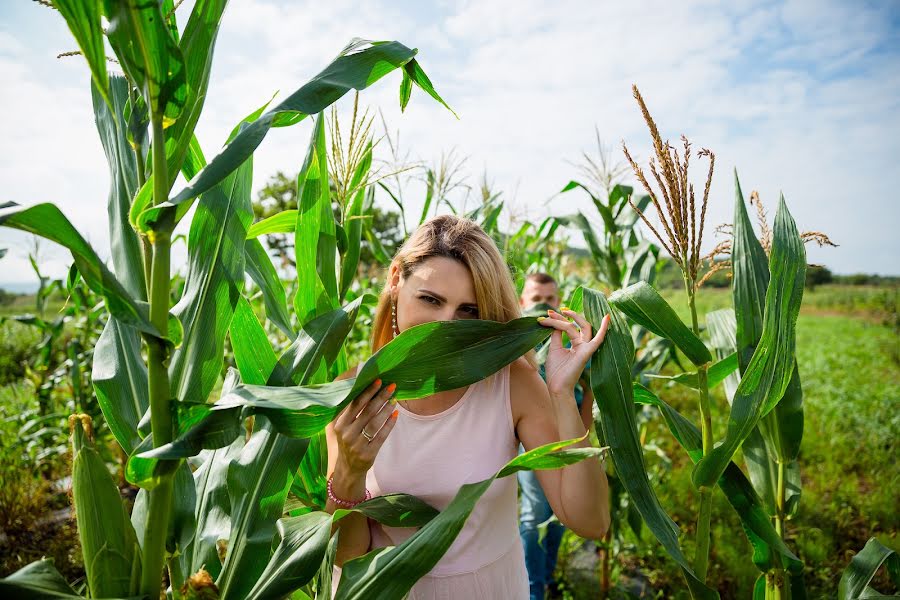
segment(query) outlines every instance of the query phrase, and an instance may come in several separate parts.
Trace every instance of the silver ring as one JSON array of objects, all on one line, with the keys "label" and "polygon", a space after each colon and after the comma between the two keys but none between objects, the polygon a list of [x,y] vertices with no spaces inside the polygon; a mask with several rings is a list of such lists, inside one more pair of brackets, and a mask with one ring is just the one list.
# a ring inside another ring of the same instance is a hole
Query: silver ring
[{"label": "silver ring", "polygon": [[369,442],[373,442],[374,436],[369,434],[364,427],[362,430],[362,434]]}]

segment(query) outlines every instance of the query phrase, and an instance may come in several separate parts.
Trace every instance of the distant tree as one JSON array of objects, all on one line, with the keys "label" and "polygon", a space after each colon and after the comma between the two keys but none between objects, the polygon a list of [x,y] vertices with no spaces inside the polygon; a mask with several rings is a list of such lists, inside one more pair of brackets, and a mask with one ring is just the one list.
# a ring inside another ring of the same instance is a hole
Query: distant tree
[{"label": "distant tree", "polygon": [[[296,176],[290,177],[280,171],[271,177],[253,202],[253,209],[257,220],[267,218],[283,211],[297,208],[297,187]],[[392,255],[403,241],[403,229],[397,212],[382,209],[373,205],[370,210],[372,217],[371,227],[387,252]],[[268,248],[280,260],[282,267],[295,267],[293,234],[270,234],[264,237]],[[360,262],[363,266],[377,263],[369,244],[364,237],[361,243]],[[333,208],[336,220],[340,220],[340,208],[335,202]]]},{"label": "distant tree", "polygon": [[834,279],[832,272],[826,267],[818,265],[812,265],[807,268],[805,284],[808,289],[814,289],[817,285],[832,283]]}]

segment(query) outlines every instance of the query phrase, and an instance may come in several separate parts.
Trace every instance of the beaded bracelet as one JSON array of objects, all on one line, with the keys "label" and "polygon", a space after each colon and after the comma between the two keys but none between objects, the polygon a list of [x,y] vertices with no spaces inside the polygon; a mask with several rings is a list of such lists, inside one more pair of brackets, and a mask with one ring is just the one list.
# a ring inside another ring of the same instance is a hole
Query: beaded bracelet
[{"label": "beaded bracelet", "polygon": [[333,475],[327,481],[327,497],[338,506],[345,508],[352,508],[363,502],[370,500],[372,497],[370,491],[366,488],[365,496],[362,500],[354,501],[348,501],[336,497],[333,492]]}]

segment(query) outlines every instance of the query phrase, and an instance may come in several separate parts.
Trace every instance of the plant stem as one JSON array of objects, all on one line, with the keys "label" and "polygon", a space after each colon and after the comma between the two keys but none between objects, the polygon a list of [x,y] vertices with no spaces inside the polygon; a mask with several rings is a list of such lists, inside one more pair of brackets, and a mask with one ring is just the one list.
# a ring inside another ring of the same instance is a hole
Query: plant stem
[{"label": "plant stem", "polygon": [[[708,568],[708,562],[710,543],[710,526],[712,502],[712,488],[704,486],[699,489],[700,501],[697,524],[696,539],[696,553],[694,563],[695,574],[700,581],[705,582]],[[708,384],[708,364],[698,367],[699,408],[701,420],[701,428],[703,455],[706,456],[712,449],[713,445],[711,417]],[[694,283],[685,273],[684,280],[691,313],[693,331],[699,338],[699,326],[695,298],[696,291]]]},{"label": "plant stem", "polygon": [[[143,545],[142,593],[152,598],[159,598],[165,554],[165,545],[172,502],[173,488],[172,476],[162,477],[161,482],[149,492],[149,506]],[[173,421],[169,404],[170,398],[168,371],[168,348],[164,340],[157,338],[148,338],[148,371],[152,434],[154,448],[163,445],[173,440]],[[170,228],[163,224],[160,231],[155,231],[152,240],[153,247],[152,268],[150,282],[150,321],[164,336],[167,331],[169,305],[170,271]],[[153,165],[154,205],[166,200],[168,192],[166,159],[161,114],[152,117],[153,131],[152,145]]]},{"label": "plant stem", "polygon": [[[775,524],[776,532],[780,538],[784,538],[785,493],[785,462],[778,460],[777,488],[775,500],[776,507]],[[778,569],[775,575],[775,580],[773,588],[773,598],[777,600],[781,600],[785,598],[789,598],[790,590],[787,580],[785,569]]]}]

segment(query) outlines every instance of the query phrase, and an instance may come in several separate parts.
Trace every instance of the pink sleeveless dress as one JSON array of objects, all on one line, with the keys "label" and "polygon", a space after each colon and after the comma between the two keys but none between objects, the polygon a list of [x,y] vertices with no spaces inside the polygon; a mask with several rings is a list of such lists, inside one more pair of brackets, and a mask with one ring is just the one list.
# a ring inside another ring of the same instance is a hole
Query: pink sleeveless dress
[{"label": "pink sleeveless dress", "polygon": [[[391,493],[407,493],[418,497],[440,510],[445,509],[463,484],[482,481],[492,476],[517,454],[518,445],[511,411],[508,366],[490,377],[469,386],[463,396],[452,407],[438,414],[425,416],[416,414],[398,404],[398,420],[367,475],[366,484],[373,496]],[[495,480],[480,499],[453,544],[431,571],[414,585],[408,596],[409,600],[453,600],[457,599],[520,600],[529,598],[528,578],[518,529],[516,477],[511,476]],[[369,519],[372,548],[399,545],[415,532],[415,528],[392,528]]]}]

